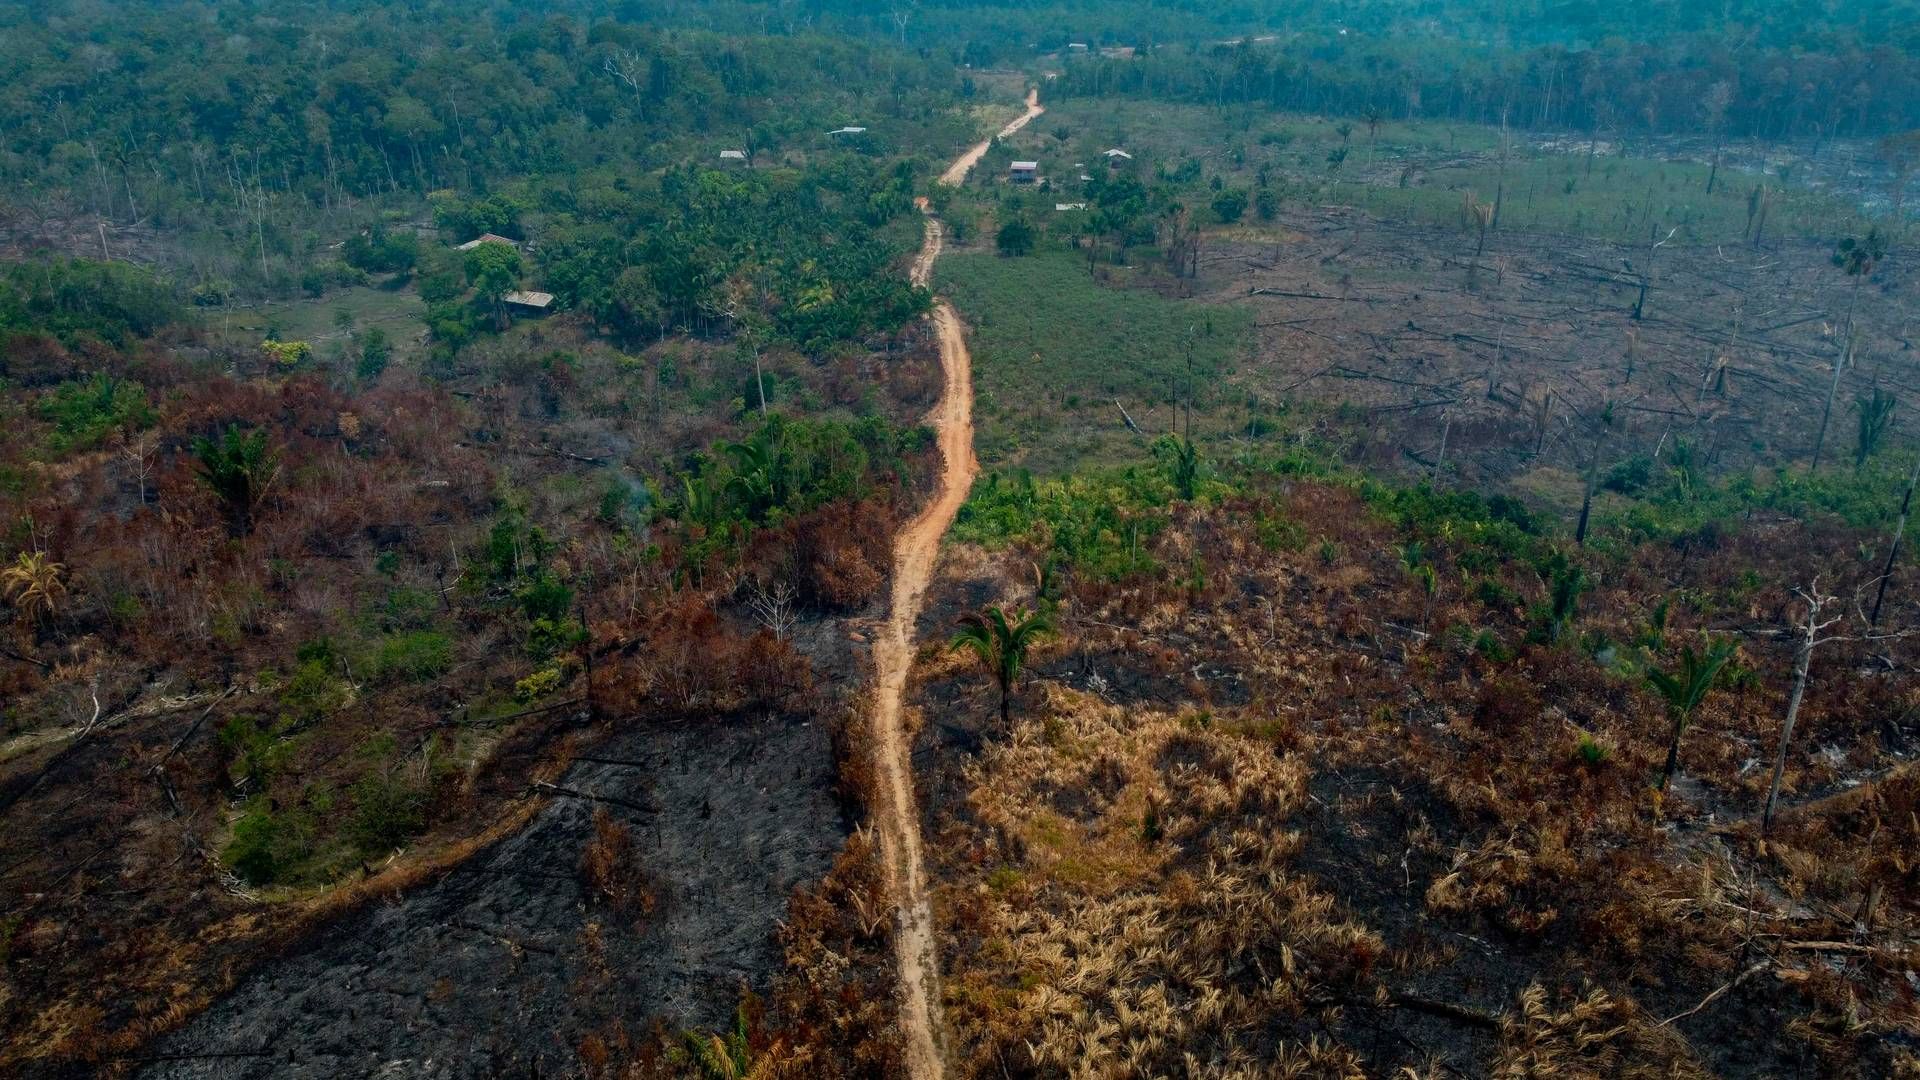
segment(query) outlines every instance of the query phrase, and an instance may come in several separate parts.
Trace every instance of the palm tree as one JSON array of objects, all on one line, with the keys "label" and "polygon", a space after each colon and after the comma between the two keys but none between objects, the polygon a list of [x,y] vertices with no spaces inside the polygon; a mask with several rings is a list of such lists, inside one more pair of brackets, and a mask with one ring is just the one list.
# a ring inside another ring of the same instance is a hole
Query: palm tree
[{"label": "palm tree", "polygon": [[1417,540],[1411,540],[1401,550],[1401,562],[1420,587],[1425,598],[1422,625],[1423,631],[1430,628],[1431,613],[1438,586],[1438,579],[1436,570],[1427,557],[1425,545]]},{"label": "palm tree", "polygon": [[278,474],[277,454],[268,446],[266,431],[260,430],[244,433],[237,427],[229,427],[216,439],[201,437],[193,441],[192,452],[199,460],[202,478],[227,506],[230,516],[229,530],[236,538],[250,534],[254,512]]},{"label": "palm tree", "polygon": [[769,419],[749,440],[727,444],[724,450],[734,461],[735,471],[726,484],[726,491],[741,498],[748,518],[758,524],[784,505],[789,486],[788,475],[791,458],[784,436],[785,427],[778,416]]},{"label": "palm tree", "polygon": [[737,1009],[734,1029],[724,1034],[693,1031],[683,1032],[685,1063],[693,1067],[692,1075],[701,1080],[752,1080],[770,1076],[779,1068],[785,1048],[784,1040],[776,1040],[757,1055],[753,1048],[753,1026],[749,1024],[747,1006],[743,1004]]},{"label": "palm tree", "polygon": [[1649,684],[1664,699],[1672,724],[1669,752],[1659,789],[1665,791],[1677,770],[1680,744],[1695,712],[1719,680],[1723,670],[1733,656],[1737,646],[1731,638],[1710,638],[1705,649],[1697,652],[1692,646],[1683,648],[1678,666],[1671,672],[1650,669],[1646,677]]},{"label": "palm tree", "polygon": [[0,587],[22,615],[31,619],[51,618],[66,590],[61,578],[65,568],[62,564],[51,561],[43,552],[19,552],[13,565],[0,571]]},{"label": "palm tree", "polygon": [[952,651],[970,650],[990,672],[999,690],[999,708],[1002,726],[1009,727],[1011,723],[1011,699],[1034,642],[1054,631],[1050,618],[1042,612],[1015,611],[1011,616],[996,604],[961,618],[959,631],[950,645]]},{"label": "palm tree", "polygon": [[1167,459],[1172,480],[1181,499],[1191,501],[1196,495],[1200,466],[1200,460],[1196,446],[1190,437],[1167,437],[1160,448]]},{"label": "palm tree", "polygon": [[1859,425],[1857,438],[1855,468],[1860,469],[1864,464],[1879,448],[1892,424],[1892,418],[1897,405],[1897,397],[1874,386],[1871,390],[1871,395],[1858,399]]}]

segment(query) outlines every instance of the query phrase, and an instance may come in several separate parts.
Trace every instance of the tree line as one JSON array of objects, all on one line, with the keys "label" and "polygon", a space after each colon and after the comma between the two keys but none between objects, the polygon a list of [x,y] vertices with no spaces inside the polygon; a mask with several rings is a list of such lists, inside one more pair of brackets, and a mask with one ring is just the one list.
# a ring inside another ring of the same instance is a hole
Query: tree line
[{"label": "tree line", "polygon": [[1125,59],[1089,58],[1068,63],[1050,90],[1055,97],[1137,96],[1213,105],[1248,104],[1301,112],[1453,121],[1609,133],[1678,133],[1773,139],[1875,136],[1920,127],[1920,53],[1842,35],[1793,46],[1764,49],[1701,34],[1681,43],[1611,40],[1586,50],[1551,45],[1520,51],[1407,38],[1373,38],[1335,32],[1307,34],[1282,43],[1168,47]]}]

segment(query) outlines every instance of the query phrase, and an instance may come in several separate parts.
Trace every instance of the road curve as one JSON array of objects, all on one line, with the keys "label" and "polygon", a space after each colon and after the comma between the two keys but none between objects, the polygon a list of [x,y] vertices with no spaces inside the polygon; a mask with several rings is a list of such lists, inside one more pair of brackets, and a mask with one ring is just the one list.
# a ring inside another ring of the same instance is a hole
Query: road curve
[{"label": "road curve", "polygon": [[[908,1076],[915,1080],[939,1080],[944,1075],[938,982],[939,969],[911,761],[912,736],[904,720],[902,702],[914,652],[914,628],[935,566],[941,540],[967,497],[978,470],[973,448],[971,361],[956,311],[943,299],[936,299],[931,316],[939,340],[944,390],[929,419],[937,431],[943,465],[934,497],[896,537],[889,618],[875,640],[875,689],[872,706],[879,788],[875,819],[890,888],[896,907],[896,945],[901,991],[901,1025],[907,1041]],[[911,269],[913,283],[927,287],[944,244],[944,226],[928,211],[924,244]],[[991,147],[990,139],[970,148],[941,175],[940,184],[957,187]],[[1026,113],[999,131],[998,137],[1011,136],[1043,112],[1036,90],[1029,93]]]}]

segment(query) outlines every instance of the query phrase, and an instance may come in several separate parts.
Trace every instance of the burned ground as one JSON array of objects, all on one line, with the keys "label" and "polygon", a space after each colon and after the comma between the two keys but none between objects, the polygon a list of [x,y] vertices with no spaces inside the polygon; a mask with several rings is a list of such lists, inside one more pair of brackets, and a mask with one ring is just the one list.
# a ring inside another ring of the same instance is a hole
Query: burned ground
[{"label": "burned ground", "polygon": [[[824,725],[774,719],[641,728],[603,740],[555,784],[579,795],[558,796],[524,830],[465,861],[422,888],[339,922],[294,955],[268,964],[180,1032],[157,1042],[140,1056],[161,1059],[140,1074],[153,1077],[512,1076],[564,1073],[577,1061],[581,1039],[617,1022],[635,1028],[726,1028],[745,990],[761,990],[780,956],[773,935],[792,891],[823,878],[846,833],[832,789],[832,757]],[[596,809],[628,831],[632,846],[618,872],[635,876],[644,897],[617,907],[592,888],[581,864],[595,838]]]},{"label": "burned ground", "polygon": [[[1058,637],[1035,656],[1012,731],[999,730],[979,673],[960,657],[923,652],[918,685],[929,733],[969,727],[976,741],[946,739],[929,814],[950,940],[948,1006],[964,1075],[1065,1075],[1067,1060],[1105,1062],[1118,1073],[1158,1069],[1191,1052],[1210,1076],[1280,1053],[1295,1068],[1415,1075],[1882,1076],[1912,1067],[1912,862],[1882,855],[1906,830],[1904,776],[1912,743],[1910,642],[1837,647],[1807,697],[1821,735],[1800,734],[1787,759],[1792,800],[1850,787],[1863,793],[1762,838],[1756,821],[1766,777],[1752,762],[1773,749],[1792,664],[1779,632],[1797,617],[1788,587],[1817,573],[1870,574],[1857,530],[1763,518],[1723,535],[1719,559],[1693,559],[1662,543],[1571,556],[1603,585],[1583,594],[1572,630],[1556,638],[1539,620],[1548,586],[1528,560],[1554,557],[1549,542],[1494,558],[1465,519],[1389,513],[1341,485],[1234,479],[1268,495],[1202,509],[1175,503],[1149,550],[1160,568],[1109,580],[1062,565],[1056,586]],[[1667,722],[1644,679],[1708,628],[1738,622],[1742,675],[1713,696],[1684,743],[1684,777],[1664,798],[1655,793]],[[1018,544],[999,555],[957,546],[943,588],[949,610],[989,602],[1035,605],[1030,567],[1046,550]],[[1655,585],[1690,599],[1661,643],[1648,638],[1642,597]],[[1449,584],[1428,604],[1406,562],[1413,542]],[[1299,541],[1276,547],[1258,540],[1276,511],[1302,527]],[[1239,912],[1250,867],[1270,900],[1260,915]],[[1219,939],[1230,949],[1219,973],[1184,943]],[[1202,1031],[1178,1019],[1194,1009],[1221,1019]],[[1875,930],[1856,922],[1872,896]]]},{"label": "burned ground", "polygon": [[1919,389],[1910,364],[1914,279],[1905,264],[1890,265],[1857,285],[1831,265],[1831,246],[1796,240],[1769,241],[1765,247],[1672,246],[1659,251],[1641,319],[1633,316],[1648,250],[1574,237],[1500,231],[1476,259],[1471,233],[1374,219],[1351,209],[1284,218],[1284,236],[1266,244],[1229,240],[1211,244],[1194,293],[1201,299],[1249,298],[1257,312],[1258,358],[1240,369],[1232,384],[1256,402],[1312,401],[1365,413],[1362,459],[1377,466],[1424,472],[1442,464],[1469,483],[1503,480],[1547,464],[1577,473],[1591,456],[1593,419],[1610,399],[1620,414],[1602,458],[1613,462],[1685,436],[1717,466],[1773,465],[1805,458],[1813,447],[1849,311],[1856,310],[1862,333],[1857,362],[1843,376],[1825,449],[1830,460],[1851,452],[1854,399],[1875,385],[1909,399]]}]

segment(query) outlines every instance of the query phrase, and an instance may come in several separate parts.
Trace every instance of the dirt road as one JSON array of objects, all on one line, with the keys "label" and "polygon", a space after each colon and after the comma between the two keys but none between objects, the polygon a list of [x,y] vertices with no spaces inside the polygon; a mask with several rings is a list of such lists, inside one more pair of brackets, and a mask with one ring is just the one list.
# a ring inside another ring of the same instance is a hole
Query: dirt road
[{"label": "dirt road", "polygon": [[[973,167],[983,158],[990,148],[992,139],[975,145],[953,163],[941,176],[939,182],[947,186],[959,186]],[[1038,89],[1029,92],[1025,114],[1006,125],[997,133],[996,138],[1004,138],[1022,129],[1046,109],[1038,103]]]},{"label": "dirt road", "polygon": [[[897,911],[896,941],[902,997],[901,1025],[907,1038],[909,1074],[914,1080],[937,1080],[945,1073],[939,1035],[938,966],[911,763],[911,736],[903,717],[902,700],[913,656],[914,627],[937,559],[940,542],[967,496],[978,468],[973,449],[971,363],[957,315],[948,302],[936,299],[932,317],[940,342],[944,381],[942,397],[929,418],[937,431],[943,466],[935,496],[896,538],[890,616],[875,640],[874,727],[881,802],[875,817]],[[945,239],[940,220],[928,215],[924,245],[910,272],[915,284],[928,285]],[[943,185],[958,186],[991,146],[986,140],[962,155],[939,179]],[[1029,93],[1026,113],[1000,131],[1002,137],[1017,131],[1043,112],[1036,90]]]}]

